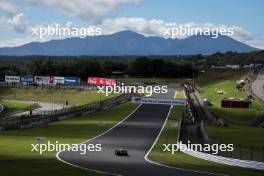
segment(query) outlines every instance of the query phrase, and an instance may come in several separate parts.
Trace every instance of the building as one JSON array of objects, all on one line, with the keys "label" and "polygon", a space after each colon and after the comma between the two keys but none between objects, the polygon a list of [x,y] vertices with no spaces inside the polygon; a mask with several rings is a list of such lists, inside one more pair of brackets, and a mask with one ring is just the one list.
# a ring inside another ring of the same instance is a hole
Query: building
[{"label": "building", "polygon": [[251,107],[251,103],[253,103],[249,100],[241,99],[228,98],[230,99],[226,98],[224,99],[222,99],[221,103],[221,107],[224,108],[242,108],[246,109],[247,107],[247,109]]}]

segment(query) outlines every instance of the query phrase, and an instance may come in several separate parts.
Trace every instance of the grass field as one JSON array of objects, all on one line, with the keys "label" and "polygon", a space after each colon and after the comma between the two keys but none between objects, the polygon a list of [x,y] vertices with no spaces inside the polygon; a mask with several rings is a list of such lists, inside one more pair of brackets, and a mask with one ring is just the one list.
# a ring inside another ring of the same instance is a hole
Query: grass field
[{"label": "grass field", "polygon": [[1,103],[5,108],[3,112],[0,114],[5,116],[19,113],[26,111],[25,109],[29,108],[31,105],[32,104],[24,103],[18,103],[10,102],[0,101],[0,105]]},{"label": "grass field", "polygon": [[178,90],[176,96],[176,98],[181,99],[185,99],[186,98],[183,90]]},{"label": "grass field", "polygon": [[[134,104],[127,103],[96,113],[82,117],[51,123],[50,123],[48,127],[39,128],[23,130],[5,131],[0,133],[0,167],[1,175],[5,176],[9,175],[16,176],[33,176],[37,175],[44,176],[48,175],[65,176],[75,175],[78,176],[89,176],[98,175],[100,174],[85,171],[64,164],[55,158],[55,152],[45,153],[42,155],[31,151],[31,143],[35,144],[35,137],[45,137],[52,142],[58,141],[60,143],[67,143],[71,144],[75,143],[79,143],[100,134],[110,128],[129,114],[137,106]],[[100,122],[106,122],[104,126],[98,124]]]},{"label": "grass field", "polygon": [[[91,103],[100,101],[100,95],[99,93],[98,95],[96,90],[79,90],[75,89],[73,90],[67,89],[63,89],[33,88],[0,88],[0,99],[10,99],[25,100],[29,100],[46,102],[64,104],[68,101],[69,105],[76,106]],[[113,97],[114,95],[105,96],[104,93],[102,96],[101,94],[101,100],[107,99]]]},{"label": "grass field", "polygon": [[8,102],[0,101],[0,105],[1,104],[6,107],[9,108],[28,108],[32,105],[31,104],[25,103],[20,103]]},{"label": "grass field", "polygon": [[249,148],[253,146],[260,151],[259,155],[260,153],[261,157],[263,153],[262,150],[263,145],[264,147],[264,142],[262,139],[264,135],[264,131],[262,128],[258,128],[250,126],[235,124],[231,124],[227,127],[217,127],[211,126],[206,128],[209,134],[209,137],[212,137],[214,140],[221,141],[221,143],[229,143],[238,145],[242,145],[245,148]]},{"label": "grass field", "polygon": [[175,167],[205,172],[219,173],[224,174],[236,176],[262,176],[264,172],[263,171],[247,169],[225,165],[220,164],[208,161],[195,158],[181,152],[177,152],[173,155],[169,152],[162,152],[163,148],[162,144],[174,144],[177,142],[178,128],[172,128],[170,123],[179,123],[183,111],[185,107],[175,106],[172,110],[168,120],[165,126],[159,139],[151,152],[149,156],[150,159],[159,163]]},{"label": "grass field", "polygon": [[[228,80],[218,80],[211,84],[202,85],[201,97],[209,99],[212,102],[213,106],[209,107],[210,111],[228,121],[233,122],[245,124],[250,124],[255,120],[261,115],[261,103],[257,100],[253,101],[251,109],[245,109],[225,108],[221,108],[221,100],[224,98],[228,98],[232,97],[237,98],[245,98],[245,97],[250,94],[246,91],[244,92],[240,92],[235,88],[236,84],[234,81]],[[224,94],[217,94],[216,90],[220,90],[224,91]]]},{"label": "grass field", "polygon": [[[262,140],[264,133],[263,129],[251,126],[252,122],[258,118],[261,114],[261,102],[257,100],[253,101],[251,109],[224,108],[220,108],[220,103],[222,98],[227,98],[231,97],[240,98],[244,98],[250,93],[246,90],[245,92],[239,92],[236,88],[236,81],[242,79],[246,78],[246,73],[242,71],[237,70],[235,71],[230,70],[226,71],[219,71],[218,74],[214,73],[210,73],[201,77],[198,81],[202,89],[201,93],[201,97],[209,99],[212,102],[213,106],[208,108],[212,113],[226,120],[228,126],[222,127],[211,126],[207,127],[207,131],[210,139],[223,143],[230,143],[234,144],[238,146],[242,145],[243,148],[248,148],[251,146],[253,146],[260,150],[261,147],[264,146],[264,140]],[[223,90],[225,94],[217,94],[216,91],[219,90]]]}]

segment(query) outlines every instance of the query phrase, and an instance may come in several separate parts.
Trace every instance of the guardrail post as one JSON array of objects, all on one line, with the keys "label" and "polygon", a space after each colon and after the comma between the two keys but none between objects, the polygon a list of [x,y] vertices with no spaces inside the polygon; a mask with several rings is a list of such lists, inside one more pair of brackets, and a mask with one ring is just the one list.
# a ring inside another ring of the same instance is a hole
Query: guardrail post
[{"label": "guardrail post", "polygon": [[243,152],[242,147],[243,146],[239,145],[240,151],[240,157],[238,158],[243,159]]},{"label": "guardrail post", "polygon": [[264,146],[262,146],[262,160],[264,163]]},{"label": "guardrail post", "polygon": [[251,155],[251,160],[253,160],[253,146],[250,147],[251,153],[250,151]]}]

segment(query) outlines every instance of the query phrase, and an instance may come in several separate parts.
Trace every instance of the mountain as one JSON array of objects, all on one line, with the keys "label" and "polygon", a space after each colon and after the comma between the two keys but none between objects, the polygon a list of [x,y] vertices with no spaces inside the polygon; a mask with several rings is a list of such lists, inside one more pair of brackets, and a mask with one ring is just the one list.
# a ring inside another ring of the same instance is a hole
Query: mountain
[{"label": "mountain", "polygon": [[220,36],[217,38],[212,38],[212,36],[198,35],[183,39],[165,39],[161,37],[146,37],[143,35],[129,31],[123,31],[109,35],[104,35],[81,38],[69,38],[61,40],[52,40],[44,43],[34,42],[16,47],[10,47],[0,48],[0,55],[45,55],[64,56],[68,55],[72,56],[85,55],[104,55],[102,56],[111,55],[181,55],[204,54],[211,54],[217,52],[225,52],[229,51],[240,52],[247,52],[259,50],[226,36]]}]

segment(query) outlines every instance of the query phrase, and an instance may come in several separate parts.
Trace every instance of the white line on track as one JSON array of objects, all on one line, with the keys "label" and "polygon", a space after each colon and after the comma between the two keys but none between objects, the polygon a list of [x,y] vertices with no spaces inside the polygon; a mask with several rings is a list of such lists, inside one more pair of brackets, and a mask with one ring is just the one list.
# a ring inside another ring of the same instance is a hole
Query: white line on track
[{"label": "white line on track", "polygon": [[[208,172],[203,172],[192,170],[179,168],[161,164],[148,159],[148,156],[150,152],[151,152],[158,140],[165,126],[170,114],[171,110],[173,106],[170,106],[170,108],[166,118],[161,129],[160,130],[158,135],[153,144],[149,150],[144,157],[145,160],[150,163],[153,164],[172,169],[176,169],[181,170],[194,172],[199,173],[209,174],[216,175],[222,175]],[[115,125],[106,131],[92,138],[81,143],[86,143],[90,141],[98,138],[109,132],[122,123],[126,120],[133,114],[137,111],[142,104],[140,104],[126,117]],[[82,169],[89,171],[93,171],[97,173],[108,174],[114,175],[117,176],[121,176],[120,174],[105,172],[97,170],[90,169],[73,164],[61,159],[59,155],[62,152],[58,152],[56,155],[56,158],[60,161],[66,164]],[[175,91],[174,98],[176,97],[177,93],[177,91]]]},{"label": "white line on track", "polygon": [[[112,127],[104,132],[96,136],[81,143],[80,144],[86,143],[90,141],[98,138],[109,132],[122,123],[130,117],[133,113],[137,111],[142,104],[139,105],[127,116]],[[103,174],[109,174],[117,176],[122,176],[119,174],[107,172],[104,172],[96,170],[90,169],[76,165],[75,165],[64,160],[60,158],[59,154],[62,152],[58,152],[56,155],[56,158],[60,161],[66,164],[79,168],[90,171],[92,171]]]},{"label": "white line on track", "polygon": [[[194,172],[198,173],[207,174],[217,175],[221,175],[223,176],[223,174],[218,174],[207,172],[203,172],[194,170],[179,168],[171,166],[166,165],[150,160],[148,157],[149,154],[152,150],[160,137],[161,134],[166,125],[168,119],[170,115],[171,110],[173,107],[173,105],[171,105],[165,121],[156,139],[151,147],[145,156],[144,159],[148,162],[152,164],[158,165],[159,166],[166,167],[172,169],[176,169],[181,170]],[[177,91],[175,91],[174,98],[176,97],[177,93]]]}]

